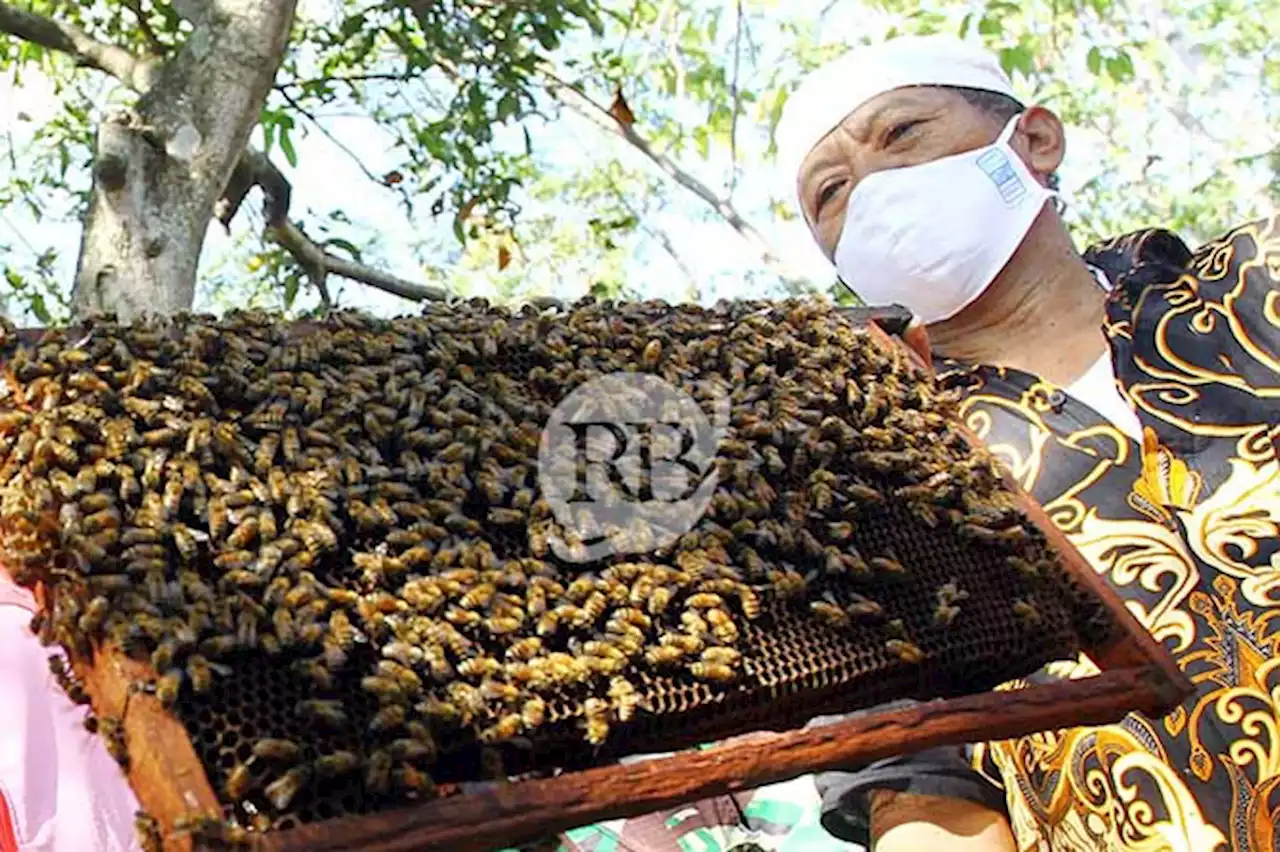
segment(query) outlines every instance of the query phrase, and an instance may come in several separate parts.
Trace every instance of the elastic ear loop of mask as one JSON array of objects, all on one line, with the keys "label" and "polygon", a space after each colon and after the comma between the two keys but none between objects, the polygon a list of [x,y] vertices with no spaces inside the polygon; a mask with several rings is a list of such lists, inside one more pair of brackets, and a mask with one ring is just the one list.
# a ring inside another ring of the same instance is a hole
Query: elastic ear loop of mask
[{"label": "elastic ear loop of mask", "polygon": [[[1051,193],[1050,199],[1055,211],[1060,217],[1065,214],[1068,204],[1061,194],[1056,175],[1052,174],[1047,178],[1046,189]],[[1016,130],[1018,121],[1025,111],[1014,114],[998,138],[997,143],[1002,142],[1008,144],[1010,148],[1013,134]]]}]

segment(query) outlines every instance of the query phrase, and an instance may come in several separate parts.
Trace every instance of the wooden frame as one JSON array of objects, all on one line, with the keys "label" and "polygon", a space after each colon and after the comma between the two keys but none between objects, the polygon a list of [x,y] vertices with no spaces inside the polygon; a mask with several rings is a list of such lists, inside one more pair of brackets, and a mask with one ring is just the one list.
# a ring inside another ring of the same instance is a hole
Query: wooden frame
[{"label": "wooden frame", "polygon": [[[1101,671],[1094,677],[924,703],[905,709],[861,714],[827,726],[733,738],[710,749],[685,751],[661,758],[512,783],[365,816],[345,817],[255,837],[254,848],[276,852],[389,852],[436,849],[460,852],[494,850],[594,822],[641,814],[711,796],[747,790],[817,771],[838,769],[941,745],[1014,737],[1050,729],[1115,722],[1132,710],[1157,718],[1175,708],[1193,689],[1171,658],[1076,551],[1038,505],[1006,475],[1006,484],[1078,581],[1105,604],[1120,628],[1120,638],[1107,647],[1086,649]],[[98,715],[122,718],[130,756],[128,777],[142,807],[156,818],[166,833],[165,849],[186,852],[194,847],[192,836],[170,831],[178,819],[200,813],[220,815],[220,805],[183,726],[146,693],[128,695],[128,684],[149,675],[146,665],[105,650],[81,673]],[[925,366],[897,340],[871,324],[871,331],[885,346],[898,347],[919,367]]]}]

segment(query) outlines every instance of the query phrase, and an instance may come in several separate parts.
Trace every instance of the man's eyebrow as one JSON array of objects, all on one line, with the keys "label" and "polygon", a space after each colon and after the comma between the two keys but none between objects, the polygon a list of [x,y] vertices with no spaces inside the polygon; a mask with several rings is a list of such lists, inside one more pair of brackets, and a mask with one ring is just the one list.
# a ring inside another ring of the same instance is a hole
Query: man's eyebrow
[{"label": "man's eyebrow", "polygon": [[851,130],[855,136],[861,137],[868,135],[869,130],[888,113],[928,109],[930,105],[927,98],[922,98],[910,88],[899,90],[898,97],[886,99],[865,115],[858,116]]}]

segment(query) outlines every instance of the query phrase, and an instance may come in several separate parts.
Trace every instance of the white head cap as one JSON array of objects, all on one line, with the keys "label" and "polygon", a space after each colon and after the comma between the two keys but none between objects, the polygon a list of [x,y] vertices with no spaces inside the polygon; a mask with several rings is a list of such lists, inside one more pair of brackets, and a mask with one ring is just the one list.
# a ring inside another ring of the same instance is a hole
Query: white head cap
[{"label": "white head cap", "polygon": [[899,88],[924,85],[965,87],[999,93],[1017,99],[1010,80],[995,57],[979,46],[948,36],[904,36],[852,50],[810,74],[789,98],[777,129],[778,161],[781,176],[794,199],[796,179],[804,159],[821,140],[861,105],[881,94]]}]

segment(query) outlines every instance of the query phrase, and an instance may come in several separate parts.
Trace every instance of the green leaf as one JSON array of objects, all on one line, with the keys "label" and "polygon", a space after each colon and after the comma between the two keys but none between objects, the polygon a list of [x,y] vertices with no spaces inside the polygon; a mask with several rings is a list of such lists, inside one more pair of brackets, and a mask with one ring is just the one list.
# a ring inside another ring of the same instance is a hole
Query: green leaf
[{"label": "green leaf", "polygon": [[276,132],[275,116],[264,112],[263,116],[260,122],[262,128],[264,139],[263,150],[265,155],[270,155],[275,142]]},{"label": "green leaf", "polygon": [[293,305],[299,289],[300,283],[300,278],[298,274],[294,273],[287,276],[284,283],[283,297],[286,310],[290,309]]},{"label": "green leaf", "polygon": [[42,294],[37,292],[31,294],[30,303],[30,307],[33,313],[42,323],[49,324],[52,318]]},{"label": "green leaf", "polygon": [[1034,72],[1034,58],[1029,47],[1022,45],[1001,49],[999,55],[1000,62],[1005,71],[1012,76],[1014,71],[1021,71],[1024,75],[1029,76]]},{"label": "green leaf", "polygon": [[495,117],[498,122],[504,122],[516,115],[519,110],[519,99],[516,93],[512,91],[508,91],[502,95],[498,102],[495,112]]},{"label": "green leaf", "polygon": [[290,136],[288,127],[282,123],[279,128],[279,141],[281,150],[290,167],[297,168],[297,155]]},{"label": "green leaf", "polygon": [[1100,49],[1096,44],[1089,49],[1087,56],[1087,65],[1088,69],[1092,74],[1096,75],[1100,74],[1103,60],[1102,54]]},{"label": "green leaf", "polygon": [[1128,53],[1122,51],[1107,60],[1106,64],[1108,76],[1118,83],[1123,83],[1133,79],[1135,71],[1132,61]]},{"label": "green leaf", "polygon": [[1000,35],[1003,31],[1003,25],[998,19],[985,16],[979,22],[978,27],[978,31],[981,35],[988,36],[993,36]]}]

